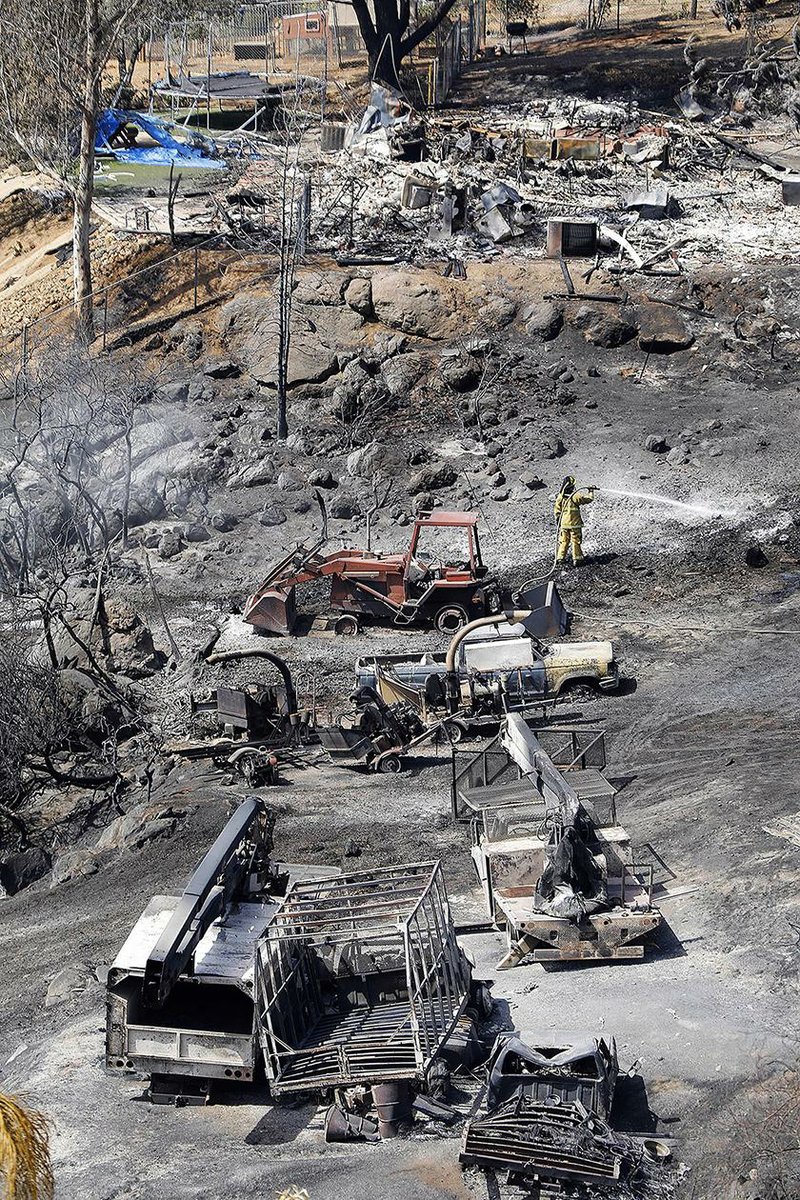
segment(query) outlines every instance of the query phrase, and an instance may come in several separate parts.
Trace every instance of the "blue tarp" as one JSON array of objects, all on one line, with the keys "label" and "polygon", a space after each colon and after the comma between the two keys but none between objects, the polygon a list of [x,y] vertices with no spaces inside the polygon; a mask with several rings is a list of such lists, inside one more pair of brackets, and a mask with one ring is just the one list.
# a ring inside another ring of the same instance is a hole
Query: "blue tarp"
[{"label": "blue tarp", "polygon": [[[196,169],[226,169],[226,163],[218,157],[213,141],[192,132],[193,145],[177,140],[170,131],[170,124],[148,114],[115,109],[106,109],[100,115],[96,134],[95,149],[98,154],[111,154],[119,162],[170,166],[173,162],[177,166]],[[124,127],[129,124],[135,126],[158,144],[154,146],[128,146],[124,144],[112,144]]]}]

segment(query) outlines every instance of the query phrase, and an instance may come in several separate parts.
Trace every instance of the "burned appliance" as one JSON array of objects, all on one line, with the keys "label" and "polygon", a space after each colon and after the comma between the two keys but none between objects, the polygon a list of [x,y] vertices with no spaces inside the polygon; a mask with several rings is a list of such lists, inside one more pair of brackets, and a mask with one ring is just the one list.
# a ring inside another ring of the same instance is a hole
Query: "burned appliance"
[{"label": "burned appliance", "polygon": [[256,959],[256,1006],[267,1077],[274,1095],[403,1080],[422,1083],[432,1063],[453,1030],[469,999],[471,974],[469,965],[455,938],[440,863],[433,862],[357,872],[337,879],[300,883],[291,888],[259,941]]},{"label": "burned appliance", "polygon": [[548,220],[546,253],[549,258],[593,257],[598,251],[598,227],[595,221],[585,221],[563,218],[553,218]]},{"label": "burned appliance", "polygon": [[286,882],[270,861],[274,815],[259,798],[249,797],[239,806],[188,882],[182,896],[154,895],[123,945],[108,975],[106,1042],[106,1067],[112,1072],[150,1074],[150,1099],[201,1103],[207,1100],[212,1080],[253,1081],[258,1049],[253,993],[255,945],[270,920]]}]

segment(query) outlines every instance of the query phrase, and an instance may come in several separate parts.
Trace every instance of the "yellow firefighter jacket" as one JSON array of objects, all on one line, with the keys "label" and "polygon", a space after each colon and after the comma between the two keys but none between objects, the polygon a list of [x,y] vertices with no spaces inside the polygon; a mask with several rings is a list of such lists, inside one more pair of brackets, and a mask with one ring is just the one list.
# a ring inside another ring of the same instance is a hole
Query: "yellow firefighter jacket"
[{"label": "yellow firefighter jacket", "polygon": [[573,529],[579,529],[583,527],[583,521],[580,509],[581,505],[591,502],[594,498],[593,488],[586,491],[576,491],[566,496],[560,493],[556,499],[554,513],[559,525],[562,530]]}]

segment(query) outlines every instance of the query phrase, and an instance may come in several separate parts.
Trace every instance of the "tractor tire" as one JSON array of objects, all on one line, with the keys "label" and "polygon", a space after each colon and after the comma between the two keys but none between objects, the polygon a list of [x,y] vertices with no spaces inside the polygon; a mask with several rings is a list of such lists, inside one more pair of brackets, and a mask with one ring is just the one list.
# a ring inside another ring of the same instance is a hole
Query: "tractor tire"
[{"label": "tractor tire", "polygon": [[380,758],[377,765],[379,772],[383,773],[396,774],[400,772],[402,764],[399,755],[394,753],[388,753]]},{"label": "tractor tire", "polygon": [[334,631],[338,636],[349,637],[357,636],[361,632],[361,627],[358,618],[352,614],[344,614],[336,620],[334,627]]},{"label": "tractor tire", "polygon": [[469,617],[465,609],[458,605],[448,605],[439,609],[435,616],[434,621],[435,628],[442,634],[454,634],[469,622]]}]

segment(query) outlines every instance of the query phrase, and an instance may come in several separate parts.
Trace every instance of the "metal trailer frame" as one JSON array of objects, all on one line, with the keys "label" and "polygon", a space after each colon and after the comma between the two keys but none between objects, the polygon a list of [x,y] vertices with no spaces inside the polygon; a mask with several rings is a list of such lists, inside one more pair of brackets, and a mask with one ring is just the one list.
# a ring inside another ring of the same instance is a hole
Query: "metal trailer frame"
[{"label": "metal trailer frame", "polygon": [[623,1145],[601,1118],[589,1112],[580,1102],[551,1104],[520,1095],[493,1112],[468,1122],[463,1135],[459,1161],[464,1165],[477,1165],[486,1170],[508,1171],[512,1180],[553,1180],[602,1186],[617,1183],[627,1165]]},{"label": "metal trailer frame", "polygon": [[[520,765],[510,753],[501,727],[500,733],[477,752],[452,749],[451,806],[454,820],[464,822],[472,821],[484,808],[532,801],[536,798],[536,788],[531,779],[532,764]],[[530,731],[538,746],[547,756],[558,771],[570,773],[571,782],[582,799],[584,793],[614,791],[610,784],[603,788],[599,785],[599,773],[606,767],[605,730],[594,726],[555,724],[536,724]]]},{"label": "metal trailer frame", "polygon": [[258,945],[256,956],[256,996],[257,1018],[267,1077],[274,1095],[393,1080],[422,1080],[464,1010],[470,991],[471,969],[456,940],[439,861],[357,872],[337,879],[299,883],[290,889]]}]

